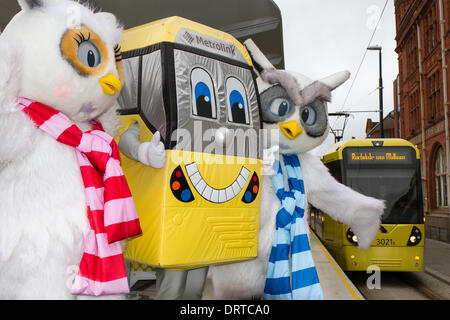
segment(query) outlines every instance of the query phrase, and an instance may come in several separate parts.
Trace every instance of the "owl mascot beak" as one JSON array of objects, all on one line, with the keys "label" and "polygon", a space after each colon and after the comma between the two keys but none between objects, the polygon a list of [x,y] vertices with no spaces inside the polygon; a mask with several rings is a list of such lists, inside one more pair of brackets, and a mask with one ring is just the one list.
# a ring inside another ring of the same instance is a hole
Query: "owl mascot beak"
[{"label": "owl mascot beak", "polygon": [[122,85],[119,79],[114,75],[110,73],[110,74],[107,75],[101,78],[99,81],[104,93],[108,95],[113,95],[117,92],[119,94],[122,88]]},{"label": "owl mascot beak", "polygon": [[284,135],[291,140],[293,140],[302,134],[303,131],[299,125],[297,121],[288,121],[290,122],[280,123],[279,126]]}]

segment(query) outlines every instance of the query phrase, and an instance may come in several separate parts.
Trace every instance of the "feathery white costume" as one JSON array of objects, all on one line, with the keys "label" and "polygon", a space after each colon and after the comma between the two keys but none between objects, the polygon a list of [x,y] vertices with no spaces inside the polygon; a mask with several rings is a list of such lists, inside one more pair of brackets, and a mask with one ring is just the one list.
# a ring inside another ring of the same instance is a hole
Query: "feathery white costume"
[{"label": "feathery white costume", "polygon": [[[329,131],[329,127],[326,101],[330,100],[332,91],[348,79],[350,74],[346,71],[335,74],[319,81],[314,81],[303,75],[296,73],[276,70],[250,39],[245,44],[252,56],[258,77],[257,81],[259,90],[264,124],[264,128],[279,134],[279,141],[268,141],[269,145],[278,145],[280,154],[297,154],[301,166],[307,201],[328,214],[334,219],[350,226],[353,232],[357,235],[360,248],[367,249],[377,233],[384,208],[384,202],[358,193],[336,181],[330,174],[319,158],[308,152],[323,143]],[[266,273],[274,235],[276,217],[281,205],[271,181],[271,174],[262,177],[261,196],[261,208],[258,255],[255,260],[239,263],[211,267],[209,276],[212,281],[215,298],[222,299],[244,299],[259,298],[263,296],[266,279]],[[270,155],[272,149],[266,149],[266,154]],[[289,190],[286,178],[285,189]]]},{"label": "feathery white costume", "polygon": [[70,292],[83,255],[85,240],[91,229],[87,213],[85,190],[75,148],[59,142],[42,130],[22,111],[16,98],[23,97],[50,106],[66,116],[82,131],[92,130],[92,120],[97,119],[109,135],[114,137],[118,122],[115,103],[122,84],[122,72],[119,46],[122,30],[111,13],[95,13],[77,2],[65,0],[19,0],[22,10],[11,21],[0,36],[0,189],[0,221],[0,299],[71,299],[75,297]]}]

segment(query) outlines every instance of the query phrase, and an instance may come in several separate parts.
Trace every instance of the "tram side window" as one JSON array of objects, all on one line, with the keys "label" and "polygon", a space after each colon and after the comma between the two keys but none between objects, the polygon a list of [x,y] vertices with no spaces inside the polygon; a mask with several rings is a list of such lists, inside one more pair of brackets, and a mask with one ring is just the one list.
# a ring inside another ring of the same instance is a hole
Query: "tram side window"
[{"label": "tram side window", "polygon": [[164,104],[162,85],[162,75],[161,54],[160,49],[142,57],[142,77],[141,100],[141,113],[145,116],[147,120],[154,128],[160,132],[162,137],[166,137],[167,130],[166,125],[166,114]]},{"label": "tram side window", "polygon": [[334,161],[332,162],[326,164],[326,165],[329,170],[330,174],[339,182],[342,183],[342,177],[341,166],[341,162],[339,161]]},{"label": "tram side window", "polygon": [[123,64],[125,77],[125,83],[123,87],[120,95],[118,99],[120,110],[125,111],[131,111],[138,112],[138,87],[139,61],[139,57],[132,58],[123,60]]}]

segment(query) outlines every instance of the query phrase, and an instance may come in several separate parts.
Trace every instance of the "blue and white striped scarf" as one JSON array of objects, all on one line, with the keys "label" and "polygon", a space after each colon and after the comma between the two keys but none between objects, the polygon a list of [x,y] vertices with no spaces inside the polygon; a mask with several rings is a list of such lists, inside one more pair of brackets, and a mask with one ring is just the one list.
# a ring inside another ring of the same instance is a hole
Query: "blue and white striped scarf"
[{"label": "blue and white striped scarf", "polygon": [[273,245],[269,261],[263,299],[272,300],[287,300],[324,299],[319,280],[310,249],[306,228],[303,218],[305,209],[305,192],[300,165],[297,155],[283,155],[290,191],[285,191],[283,172],[280,162],[277,158],[273,166],[279,170],[272,178],[274,189],[282,205],[276,216],[276,228],[274,236]]}]

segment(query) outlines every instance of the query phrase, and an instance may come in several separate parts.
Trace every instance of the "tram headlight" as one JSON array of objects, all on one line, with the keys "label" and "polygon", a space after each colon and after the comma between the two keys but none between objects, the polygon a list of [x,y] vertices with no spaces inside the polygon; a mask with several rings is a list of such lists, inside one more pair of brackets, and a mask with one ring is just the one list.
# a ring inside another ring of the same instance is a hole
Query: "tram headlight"
[{"label": "tram headlight", "polygon": [[413,226],[413,228],[410,234],[410,236],[407,243],[407,246],[414,246],[421,242],[422,236],[421,231],[415,226]]},{"label": "tram headlight", "polygon": [[352,229],[348,229],[347,231],[347,235],[346,236],[348,241],[353,244],[357,245],[358,241],[357,236],[350,230]]}]

